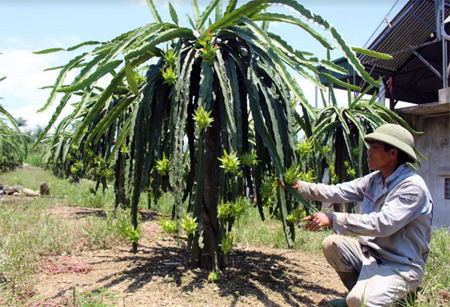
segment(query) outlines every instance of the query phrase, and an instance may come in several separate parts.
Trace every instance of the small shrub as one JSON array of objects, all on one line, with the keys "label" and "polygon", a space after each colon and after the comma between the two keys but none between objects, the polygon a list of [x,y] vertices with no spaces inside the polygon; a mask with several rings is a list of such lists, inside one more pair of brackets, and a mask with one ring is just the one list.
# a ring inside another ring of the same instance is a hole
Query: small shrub
[{"label": "small shrub", "polygon": [[[134,229],[134,228],[131,222],[130,217],[132,215],[122,215],[118,217],[118,218],[116,226],[118,233],[118,235],[128,241],[128,242],[137,244],[139,240],[141,237],[141,232],[140,228]],[[140,224],[140,222],[137,223]]]},{"label": "small shrub", "polygon": [[212,270],[208,276],[208,281],[214,283],[219,281],[220,279],[220,270],[213,270],[213,272]]},{"label": "small shrub", "polygon": [[173,234],[177,233],[177,226],[175,221],[167,219],[165,216],[164,216],[157,218],[159,219],[159,223],[158,224],[162,227],[164,232],[166,233]]}]

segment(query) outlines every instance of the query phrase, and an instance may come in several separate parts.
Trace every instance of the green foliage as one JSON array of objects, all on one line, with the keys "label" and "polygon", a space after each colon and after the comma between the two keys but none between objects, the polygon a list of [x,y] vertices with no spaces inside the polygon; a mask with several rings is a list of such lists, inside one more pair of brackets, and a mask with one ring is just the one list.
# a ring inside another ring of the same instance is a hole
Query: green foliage
[{"label": "green foliage", "polygon": [[423,292],[422,294],[426,297],[426,301],[418,305],[421,306],[444,306],[448,300],[450,285],[450,234],[448,229],[434,229],[430,246],[431,250],[427,260],[426,271],[423,284],[422,283]]},{"label": "green foliage", "polygon": [[300,223],[302,218],[306,217],[306,211],[303,209],[305,208],[295,208],[289,215],[286,220],[290,223],[295,224]]},{"label": "green foliage", "polygon": [[337,184],[339,182],[339,178],[336,173],[335,171],[335,167],[334,165],[330,165],[329,167],[330,177],[331,178],[330,183],[333,184]]},{"label": "green foliage", "polygon": [[163,54],[165,65],[168,67],[175,67],[178,60],[178,51],[173,49],[169,49],[167,48],[165,53]]},{"label": "green foliage", "polygon": [[215,120],[212,118],[210,118],[212,111],[206,112],[202,106],[200,106],[197,111],[194,112],[193,118],[195,122],[195,126],[197,127],[201,130],[205,130],[209,127],[211,127],[211,123]]},{"label": "green foliage", "polygon": [[255,151],[254,150],[250,152],[246,152],[241,155],[240,160],[244,166],[252,167],[258,164],[259,161],[257,159],[258,157]]},{"label": "green foliage", "polygon": [[75,175],[80,174],[83,170],[84,163],[83,165],[82,161],[76,161],[70,168],[70,172]]},{"label": "green foliage", "polygon": [[231,218],[236,218],[240,216],[244,211],[244,210],[248,205],[247,201],[245,197],[241,196],[237,198],[235,202],[224,202],[222,199],[220,204],[217,208],[217,213],[218,211],[217,217],[220,218],[224,219]]},{"label": "green foliage", "polygon": [[6,209],[2,207],[0,211],[0,256],[1,260],[0,265],[0,288],[2,293],[2,297],[11,294],[11,302],[15,301],[15,297],[26,296],[32,290],[33,282],[32,276],[38,272],[38,266],[42,256],[54,253],[60,253],[71,250],[67,225],[61,224],[53,218],[42,219],[37,215],[29,214],[25,204],[18,204],[20,211]]},{"label": "green foliage", "polygon": [[[162,193],[158,199],[154,207],[154,209],[166,215],[172,214],[174,202],[174,197],[173,193],[167,192],[166,193]],[[145,207],[144,204],[141,206]]]},{"label": "green foliage", "polygon": [[300,179],[307,182],[316,182],[314,181],[318,178],[316,177],[314,177],[313,170],[309,170],[306,172],[301,172],[300,175]]},{"label": "green foliage", "polygon": [[178,77],[171,67],[167,67],[162,71],[162,75],[165,84],[172,85],[176,83]]},{"label": "green foliage", "polygon": [[239,168],[240,162],[236,152],[230,152],[230,154],[228,154],[226,150],[223,151],[224,155],[223,156],[218,158],[219,162],[220,160],[222,164],[220,167],[224,169],[226,173],[228,173],[235,174]]},{"label": "green foliage", "polygon": [[178,25],[178,17],[176,12],[171,3],[169,1],[169,5],[170,13],[171,17],[174,22],[174,23]]},{"label": "green foliage", "polygon": [[298,143],[296,149],[296,151],[301,157],[309,153],[313,150],[313,143],[311,138],[305,140],[303,140]]},{"label": "green foliage", "polygon": [[155,161],[156,163],[155,169],[159,175],[164,176],[168,175],[170,168],[170,162],[166,157],[164,152],[163,155],[162,159],[158,160],[158,159]]},{"label": "green foliage", "polygon": [[[136,76],[139,76],[140,78],[140,75],[134,72],[129,62],[130,61],[125,61],[125,72],[126,78],[128,85],[129,89],[133,94],[138,95],[138,88],[137,83],[138,85],[139,80],[137,80]],[[142,77],[141,80],[139,81],[142,81]]]},{"label": "green foliage", "polygon": [[[0,103],[0,173],[7,170],[11,170],[22,163],[26,156],[28,151],[26,142],[24,137],[19,128],[19,123]],[[2,81],[7,77],[2,77],[0,81]],[[12,127],[12,128],[8,125],[9,123]]]},{"label": "green foliage", "polygon": [[105,212],[105,219],[100,219],[94,216],[89,216],[84,219],[84,226],[81,227],[82,231],[88,236],[85,241],[85,245],[90,248],[106,248],[108,247],[107,243],[109,239],[119,236],[125,239],[125,240],[129,240],[128,229],[123,229],[125,223],[129,222],[129,211],[128,214],[125,210],[119,209],[112,211],[108,209]]},{"label": "green foliage", "polygon": [[350,179],[348,180],[352,180],[356,178],[356,173],[355,169],[351,167],[349,161],[344,161],[344,165],[346,169],[348,178]]},{"label": "green foliage", "polygon": [[195,218],[188,214],[184,214],[183,217],[181,224],[181,228],[189,235],[194,234],[198,227],[198,225],[196,222],[197,218]]},{"label": "green foliage", "polygon": [[211,36],[209,29],[205,37],[205,40],[199,40],[198,42],[202,47],[203,45],[203,49],[201,49],[201,55],[200,55],[206,63],[207,65],[212,66],[214,63],[216,59],[216,52],[218,48],[218,45],[215,45],[212,41],[212,34]]},{"label": "green foliage", "polygon": [[121,154],[128,154],[129,152],[129,148],[125,145],[123,145],[120,150]]},{"label": "green foliage", "polygon": [[301,177],[301,166],[299,165],[292,164],[287,170],[285,174],[283,176],[283,182],[286,184],[291,185],[297,182]]},{"label": "green foliage", "polygon": [[117,224],[117,229],[120,236],[126,240],[131,243],[137,244],[141,237],[141,232],[140,228],[135,228],[131,223],[130,219],[127,217],[120,219]]},{"label": "green foliage", "polygon": [[178,51],[173,49],[170,49],[166,48],[166,51],[161,55],[163,55],[164,63],[165,63],[164,68],[161,69],[163,79],[165,84],[172,85],[174,85],[177,81],[178,76],[176,72],[176,64],[178,60]]},{"label": "green foliage", "polygon": [[77,184],[72,184],[70,180],[62,180],[45,171],[39,169],[31,171],[19,169],[11,173],[2,174],[2,183],[10,185],[14,185],[19,184],[37,191],[41,182],[47,182],[52,196],[54,196],[49,200],[56,203],[58,201],[69,204],[70,206],[77,207],[104,208],[105,205],[114,203],[114,191],[111,189],[105,191],[105,193],[92,193],[92,191],[95,187],[95,184],[87,180],[82,180]]},{"label": "green foliage", "polygon": [[352,50],[358,53],[381,59],[387,60],[391,60],[393,58],[391,55],[382,53],[375,52],[375,51],[363,48],[356,47],[352,47]]},{"label": "green foliage", "polygon": [[218,282],[220,279],[220,270],[213,270],[213,272],[212,270],[208,276],[208,281],[214,283]]},{"label": "green foliage", "polygon": [[221,202],[219,206],[217,208],[217,213],[218,211],[217,217],[220,218],[228,218],[230,214],[231,202],[224,202],[222,199]]},{"label": "green foliage", "polygon": [[[21,165],[25,159],[27,154],[27,144],[24,137],[18,127],[14,118],[0,105],[0,173],[12,170]],[[11,124],[14,127],[10,127]]]},{"label": "green foliage", "polygon": [[220,246],[223,253],[226,254],[230,253],[234,247],[233,236],[231,232],[228,232],[224,238],[223,238],[221,243],[218,245]]},{"label": "green foliage", "polygon": [[[257,208],[251,207],[243,213],[240,219],[234,224],[233,231],[235,244],[239,246],[269,246],[275,248],[288,248],[288,246],[284,234],[283,226],[278,221],[271,219],[261,220]],[[293,249],[297,251],[307,252],[322,253],[322,242],[325,237],[332,234],[332,230],[326,230],[315,232],[303,231],[300,229],[293,245]],[[269,215],[269,208],[265,208],[266,215]]]},{"label": "green foliage", "polygon": [[[113,178],[114,174],[113,169],[112,171],[111,167],[107,161],[102,158],[98,156],[97,155],[94,159],[94,166],[95,164],[94,173],[94,178],[103,178],[107,180],[109,180]],[[89,157],[89,152],[87,154]]]},{"label": "green foliage", "polygon": [[160,216],[162,217],[158,217],[159,223],[159,224],[163,229],[164,232],[171,234],[175,234],[177,231],[177,226],[175,221],[167,219],[165,216]]},{"label": "green foliage", "polygon": [[264,180],[260,189],[260,193],[264,206],[270,206],[276,202],[276,192],[278,187],[278,183],[276,179],[277,178],[270,177],[272,178],[267,178]]},{"label": "green foliage", "polygon": [[239,217],[243,212],[248,205],[247,200],[245,197],[241,196],[237,198],[235,202],[231,203],[230,212],[230,217],[235,218]]},{"label": "green foliage", "polygon": [[[0,175],[0,182],[10,185],[21,184],[26,187],[36,189],[42,181],[46,181],[51,189],[51,197],[37,198],[31,202],[26,200],[16,199],[13,204],[5,205],[5,203],[0,204],[0,289],[1,295],[0,304],[7,302],[7,306],[30,306],[34,301],[28,302],[29,294],[34,292],[35,276],[45,265],[44,260],[55,255],[62,255],[76,253],[85,250],[92,250],[110,248],[113,242],[121,242],[116,224],[119,219],[129,220],[129,211],[122,210],[112,211],[108,208],[113,207],[113,198],[107,195],[103,196],[94,196],[89,192],[92,182],[82,181],[77,185],[71,184],[65,180],[57,179],[48,172],[37,169],[35,170],[20,170]],[[83,216],[74,220],[64,220],[56,214],[61,211],[60,206],[86,206]],[[105,209],[104,215],[99,209],[92,209],[100,206]],[[108,297],[108,303],[112,297],[104,293],[104,298]],[[54,214],[49,215],[49,210],[56,210]]]},{"label": "green foliage", "polygon": [[94,291],[84,292],[80,292],[77,287],[73,287],[72,296],[73,302],[73,306],[80,307],[112,307],[116,305],[120,299],[117,295],[113,293],[109,293],[107,288],[101,288]]}]

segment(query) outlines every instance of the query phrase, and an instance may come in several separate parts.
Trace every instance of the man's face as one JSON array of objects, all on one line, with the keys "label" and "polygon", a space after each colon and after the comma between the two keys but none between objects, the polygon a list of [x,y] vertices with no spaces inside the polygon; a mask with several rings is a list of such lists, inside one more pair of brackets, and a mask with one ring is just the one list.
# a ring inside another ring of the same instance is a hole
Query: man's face
[{"label": "man's face", "polygon": [[368,163],[371,170],[377,170],[375,169],[381,170],[388,165],[388,164],[393,157],[393,154],[396,149],[392,149],[386,152],[385,149],[385,144],[381,142],[375,141],[371,141],[369,144],[370,146],[367,153],[368,155]]}]

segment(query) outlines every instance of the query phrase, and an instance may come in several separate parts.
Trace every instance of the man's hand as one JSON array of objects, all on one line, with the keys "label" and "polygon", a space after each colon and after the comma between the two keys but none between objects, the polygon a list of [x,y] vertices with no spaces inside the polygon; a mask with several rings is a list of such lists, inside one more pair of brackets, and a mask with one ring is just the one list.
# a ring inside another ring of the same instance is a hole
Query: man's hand
[{"label": "man's hand", "polygon": [[316,231],[321,228],[324,227],[328,226],[332,226],[333,222],[333,216],[331,212],[319,212],[312,215],[306,217],[301,220],[304,221],[309,221],[307,225],[305,226],[305,230]]},{"label": "man's hand", "polygon": [[277,179],[279,186],[283,189],[285,189],[285,186],[281,178],[279,177],[277,177]]},{"label": "man's hand", "polygon": [[[302,181],[300,181],[300,180],[296,182],[291,185],[292,188],[296,190],[298,190],[298,188]],[[277,177],[278,184],[279,184],[282,189],[285,189],[285,186],[281,178]]]}]

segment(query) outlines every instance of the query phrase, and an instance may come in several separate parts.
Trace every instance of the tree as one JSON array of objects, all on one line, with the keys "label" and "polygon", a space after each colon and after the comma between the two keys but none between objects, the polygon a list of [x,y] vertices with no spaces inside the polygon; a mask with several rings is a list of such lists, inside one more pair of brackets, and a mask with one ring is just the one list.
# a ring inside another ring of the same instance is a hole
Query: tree
[{"label": "tree", "polygon": [[27,126],[27,121],[26,119],[22,117],[18,117],[17,119],[16,117],[17,126],[19,127],[23,127]]},{"label": "tree", "polygon": [[[222,268],[233,245],[231,230],[234,221],[246,205],[245,197],[256,197],[261,217],[264,218],[263,204],[269,202],[281,217],[288,244],[292,245],[295,233],[294,221],[291,217],[299,205],[310,206],[287,184],[288,194],[274,185],[275,176],[292,179],[300,159],[296,152],[297,140],[295,118],[299,116],[292,101],[297,101],[303,127],[311,132],[317,114],[306,100],[300,87],[291,76],[290,70],[300,74],[321,88],[316,66],[320,64],[335,72],[347,73],[345,69],[332,63],[328,59],[320,60],[308,54],[294,49],[280,37],[268,30],[270,21],[293,24],[313,36],[328,50],[335,48],[325,37],[311,27],[308,23],[316,23],[329,33],[357,73],[374,86],[379,84],[367,74],[357,59],[355,51],[347,45],[334,27],[293,0],[253,0],[237,8],[237,1],[230,1],[224,11],[220,0],[213,0],[201,14],[196,1],[192,1],[194,18],[188,20],[193,29],[178,26],[177,13],[170,4],[172,23],[163,22],[152,1],[147,0],[155,22],[123,34],[108,42],[86,42],[66,49],[71,51],[81,47],[97,45],[92,51],[77,56],[64,66],[58,67],[60,72],[43,111],[53,102],[58,91],[64,95],[45,132],[50,129],[69,100],[76,95],[81,98],[75,105],[75,111],[60,123],[50,144],[58,149],[56,155],[64,164],[71,153],[76,153],[80,161],[94,149],[94,155],[127,169],[126,187],[130,196],[133,227],[137,228],[139,199],[141,192],[149,188],[152,183],[167,180],[175,196],[174,216],[177,222],[179,235],[186,230],[193,265],[216,270]],[[288,7],[305,21],[291,15],[269,12],[276,4]],[[96,86],[97,80],[110,73],[113,79],[105,90]],[[69,125],[76,120],[80,122],[70,139],[61,137]],[[74,81],[66,85],[63,80],[67,73],[75,69],[80,69]],[[65,50],[59,47],[38,52],[43,53]],[[138,72],[144,69],[147,73],[143,79]],[[214,22],[208,20],[215,10]]]}]

